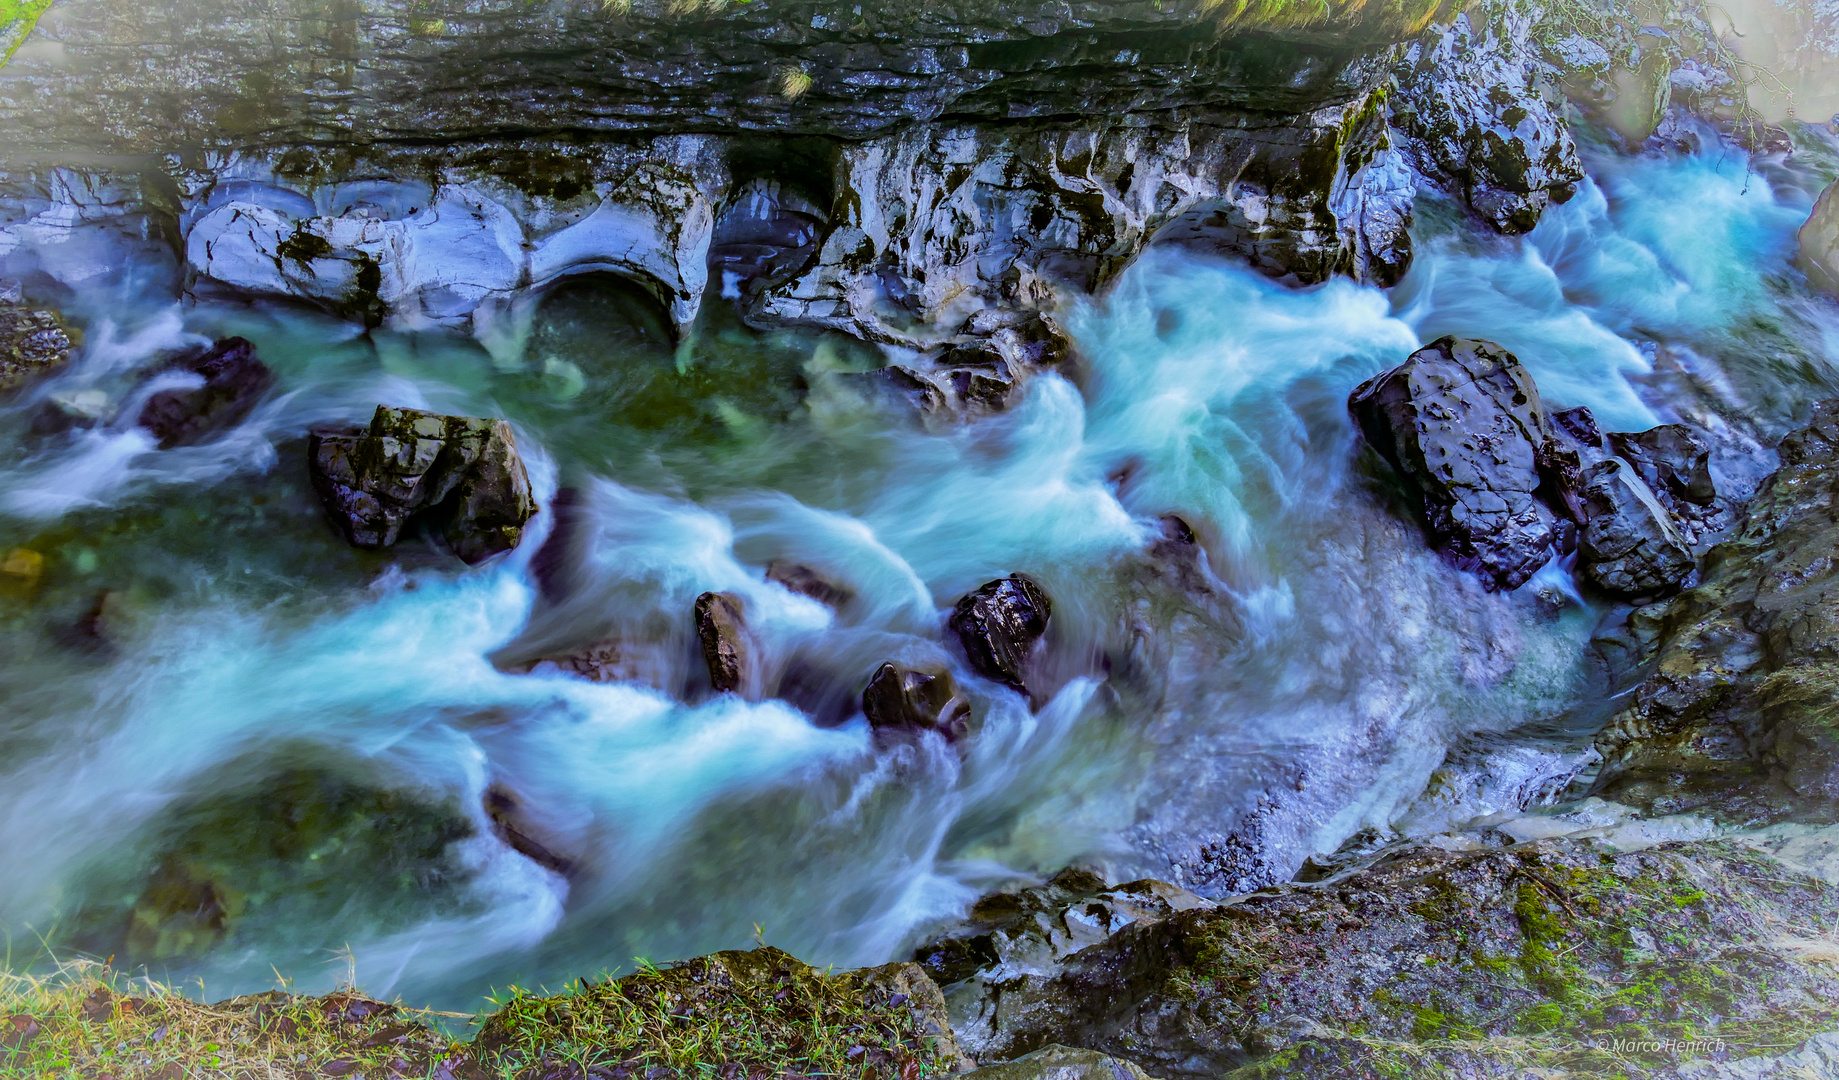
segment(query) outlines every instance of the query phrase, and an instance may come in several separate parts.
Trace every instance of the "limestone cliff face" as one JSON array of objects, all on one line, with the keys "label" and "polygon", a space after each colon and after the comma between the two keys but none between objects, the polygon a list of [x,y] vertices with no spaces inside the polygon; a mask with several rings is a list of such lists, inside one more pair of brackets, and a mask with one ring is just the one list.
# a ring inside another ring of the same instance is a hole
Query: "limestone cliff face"
[{"label": "limestone cliff face", "polygon": [[[612,4],[580,0],[66,0],[0,74],[0,276],[52,301],[86,282],[165,259],[185,292],[301,298],[367,324],[451,328],[506,342],[549,285],[581,272],[612,272],[641,284],[681,329],[717,294],[757,326],[823,326],[881,343],[919,349],[991,336],[1107,282],[1152,242],[1237,254],[1270,276],[1305,285],[1338,273],[1390,285],[1408,266],[1411,205],[1421,181],[1445,187],[1502,229],[1523,229],[1579,178],[1567,131],[1524,74],[1538,65],[1518,19],[1466,15],[1404,39],[1435,12],[1377,4],[1311,30],[1227,26],[1197,0],[871,0],[856,6],[806,0]],[[1481,97],[1474,86],[1505,71],[1508,90]]]},{"label": "limestone cliff face", "polygon": [[225,0],[74,0],[53,10],[0,95],[0,129],[9,147],[132,150],[518,139],[533,135],[575,139],[625,133],[760,132],[870,138],[925,122],[1097,119],[1134,126],[1156,125],[1171,110],[1294,116],[1360,97],[1381,67],[1372,50],[1400,20],[1375,6],[1369,19],[1311,32],[1228,34],[1192,0],[865,0],[732,0],[726,3],[609,5],[595,0]]},{"label": "limestone cliff face", "polygon": [[613,271],[645,285],[679,327],[692,322],[709,292],[729,297],[753,323],[830,326],[872,340],[918,347],[990,334],[1068,291],[1097,289],[1154,240],[1238,253],[1269,274],[1303,284],[1343,272],[1386,284],[1404,270],[1414,175],[1391,129],[1387,97],[1406,17],[1394,9],[1311,31],[1233,32],[1188,0],[836,4],[766,0],[673,11],[660,4],[420,0],[74,0],[58,6],[0,77],[0,275],[52,296],[86,277],[167,250],[187,291],[302,297],[364,322],[458,327],[488,338],[554,281],[584,271]]}]

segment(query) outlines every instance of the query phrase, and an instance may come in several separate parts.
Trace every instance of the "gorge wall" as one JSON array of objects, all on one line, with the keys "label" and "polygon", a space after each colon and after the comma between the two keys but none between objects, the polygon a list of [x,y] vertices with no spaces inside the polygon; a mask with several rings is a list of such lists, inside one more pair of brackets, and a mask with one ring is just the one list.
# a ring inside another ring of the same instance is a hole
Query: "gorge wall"
[{"label": "gorge wall", "polygon": [[1098,289],[1153,241],[1236,252],[1273,277],[1309,284],[1339,273],[1389,285],[1408,265],[1411,204],[1418,183],[1443,185],[1504,231],[1523,231],[1583,176],[1556,104],[1556,68],[1536,58],[1532,11],[1478,12],[1402,45],[1434,12],[1375,9],[1310,28],[1232,24],[1189,3],[939,5],[754,3],[685,10],[657,5],[390,2],[137,4],[84,0],[55,7],[0,77],[0,274],[52,299],[68,283],[168,250],[177,285],[193,293],[295,296],[374,325],[451,326],[491,339],[525,298],[574,273],[606,270],[638,281],[684,327],[711,293],[731,298],[754,325],[811,324],[906,348],[987,335],[1053,303],[1057,291]]}]

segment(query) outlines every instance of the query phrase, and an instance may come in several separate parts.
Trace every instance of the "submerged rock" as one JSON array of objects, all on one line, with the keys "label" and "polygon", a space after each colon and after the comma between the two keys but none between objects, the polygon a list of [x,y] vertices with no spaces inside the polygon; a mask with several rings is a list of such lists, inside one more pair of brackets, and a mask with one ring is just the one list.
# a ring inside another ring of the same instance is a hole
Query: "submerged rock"
[{"label": "submerged rock", "polygon": [[506,421],[444,415],[379,405],[367,432],[314,432],[309,439],[309,466],[313,484],[333,521],[353,546],[375,550],[394,544],[407,524],[420,516],[439,529],[451,547],[466,563],[475,564],[516,546],[524,526],[537,509],[511,429]]},{"label": "submerged rock", "polygon": [[1596,741],[1604,760],[1592,792],[1660,813],[1698,812],[1737,822],[1839,821],[1839,691],[1839,529],[1831,509],[1839,497],[1839,402],[1817,406],[1812,424],[1782,441],[1780,469],[1762,485],[1738,533],[1711,551],[1701,584],[1637,622],[1638,635],[1653,644],[1643,666],[1650,673]]},{"label": "submerged rock", "polygon": [[1516,589],[1550,558],[1560,518],[1539,495],[1548,477],[1565,463],[1531,377],[1512,354],[1490,342],[1445,337],[1414,353],[1405,363],[1362,384],[1351,395],[1348,405],[1367,441],[1396,469],[1412,489],[1433,545],[1458,567],[1475,573],[1491,589]]},{"label": "submerged rock", "polygon": [[880,666],[862,693],[861,704],[864,714],[877,732],[937,732],[953,742],[968,734],[969,703],[959,696],[949,671],[928,672],[902,667],[890,662]]},{"label": "submerged rock", "polygon": [[949,621],[974,669],[983,676],[1025,692],[1024,672],[1036,644],[1045,633],[1051,613],[1051,604],[1045,591],[1031,578],[1020,573],[987,583],[959,600]]},{"label": "submerged rock", "polygon": [[546,843],[537,837],[541,828],[531,821],[519,797],[503,785],[493,784],[487,788],[482,798],[483,807],[494,833],[504,844],[548,870],[566,876],[575,870],[575,860],[556,853],[554,842]]},{"label": "submerged rock", "polygon": [[1814,286],[1839,298],[1839,182],[1827,187],[1818,199],[1812,212],[1798,232],[1799,247],[1798,263]]},{"label": "submerged rock", "polygon": [[148,400],[136,422],[157,437],[162,449],[192,444],[209,435],[227,429],[245,418],[274,382],[273,374],[256,356],[253,344],[239,336],[222,340],[201,355],[177,361],[154,378],[162,378],[175,373],[188,373],[199,380],[191,385],[156,391]]},{"label": "submerged rock", "polygon": [[775,561],[769,564],[765,573],[765,580],[779,584],[791,592],[811,598],[834,609],[839,608],[848,603],[854,596],[853,592],[829,581],[812,568],[798,564]]},{"label": "submerged rock", "polygon": [[751,649],[744,617],[744,601],[735,594],[723,592],[705,592],[696,599],[694,611],[697,633],[712,685],[717,692],[741,692],[749,685],[751,671]]},{"label": "submerged rock", "polygon": [[0,393],[17,387],[35,375],[60,366],[69,360],[73,346],[69,333],[57,312],[0,303]]}]

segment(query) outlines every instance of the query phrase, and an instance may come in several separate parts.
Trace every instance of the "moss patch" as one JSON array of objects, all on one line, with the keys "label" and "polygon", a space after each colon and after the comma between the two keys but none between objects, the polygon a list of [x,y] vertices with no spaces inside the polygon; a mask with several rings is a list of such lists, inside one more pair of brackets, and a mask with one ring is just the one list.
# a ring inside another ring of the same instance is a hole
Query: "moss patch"
[{"label": "moss patch", "polygon": [[759,1078],[764,1076],[899,1077],[905,1080],[948,1072],[954,1051],[925,1029],[907,986],[860,973],[823,974],[778,949],[763,948],[749,952],[723,952],[667,968],[647,967],[634,975],[547,998],[516,991],[483,1026],[473,1047],[473,1071],[480,1076],[536,1077],[605,1069],[610,1076]]}]

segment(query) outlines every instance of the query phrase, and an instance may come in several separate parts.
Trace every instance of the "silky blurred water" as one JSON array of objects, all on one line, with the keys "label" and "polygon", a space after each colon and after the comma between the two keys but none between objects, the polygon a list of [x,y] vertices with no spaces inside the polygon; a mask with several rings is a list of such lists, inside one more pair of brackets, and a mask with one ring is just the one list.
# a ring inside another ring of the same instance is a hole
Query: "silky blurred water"
[{"label": "silky blurred water", "polygon": [[[1216,852],[1251,837],[1279,869],[1398,815],[1456,737],[1559,715],[1600,692],[1585,647],[1599,620],[1554,569],[1513,595],[1491,595],[1438,562],[1359,450],[1344,405],[1353,386],[1445,332],[1492,338],[1523,357],[1551,406],[1589,405],[1608,428],[1634,430],[1682,415],[1721,427],[1733,446],[1781,431],[1807,402],[1833,393],[1837,313],[1791,269],[1792,237],[1831,158],[1753,164],[1717,144],[1696,155],[1592,158],[1593,180],[1524,239],[1480,235],[1451,208],[1422,204],[1417,265],[1390,295],[1343,281],[1288,291],[1230,262],[1152,249],[1104,295],[1063,312],[1082,357],[1032,381],[1011,410],[958,425],[909,423],[878,405],[848,377],[884,362],[871,348],[830,336],[750,333],[716,310],[681,344],[618,289],[583,284],[548,298],[523,342],[490,353],[465,339],[371,333],[283,307],[179,306],[142,282],[73,302],[87,335],[77,363],[0,407],[0,543],[47,557],[39,587],[0,596],[0,916],[17,956],[82,948],[204,983],[212,996],[269,986],[277,969],[310,990],[354,974],[367,990],[469,1009],[489,986],[544,983],[766,939],[821,965],[881,962],[962,912],[981,891],[1085,861],[1118,878],[1153,873],[1217,894],[1242,873]],[[364,419],[379,401],[512,420],[545,509],[516,553],[469,571],[421,537],[382,554],[350,551],[322,520],[305,478],[303,438],[313,425]],[[202,445],[160,452],[132,423],[139,374],[176,349],[233,332],[252,338],[280,384],[243,425]],[[945,643],[944,615],[964,591],[1014,570],[1036,575],[1055,602],[1037,703],[976,678]],[[973,701],[976,732],[966,744],[876,745],[855,702],[869,674],[886,659],[949,664]],[[708,692],[690,614],[704,590],[738,592],[762,647],[761,701]],[[566,879],[498,842],[480,802],[489,784],[515,793],[528,826],[575,865]],[[626,643],[636,678],[602,685],[521,663],[611,638]],[[773,560],[807,565],[853,596],[836,611],[766,580]],[[34,435],[32,421],[53,396],[113,414],[90,430]],[[567,492],[566,566],[542,588],[530,568]],[[1169,513],[1193,525],[1199,549],[1158,543]],[[215,923],[185,922],[208,885]]]}]

